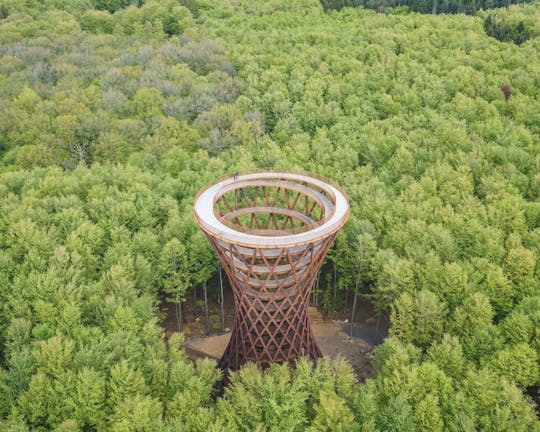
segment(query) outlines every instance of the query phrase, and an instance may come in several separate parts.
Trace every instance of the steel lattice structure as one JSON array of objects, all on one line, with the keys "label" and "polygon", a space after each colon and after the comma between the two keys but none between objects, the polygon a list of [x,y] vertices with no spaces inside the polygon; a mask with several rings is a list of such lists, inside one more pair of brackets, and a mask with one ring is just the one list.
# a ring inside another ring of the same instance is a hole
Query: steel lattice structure
[{"label": "steel lattice structure", "polygon": [[346,221],[349,213],[348,197],[339,188],[319,179],[304,175],[281,172],[265,172],[237,175],[204,188],[198,193],[194,208],[195,218],[216,251],[232,285],[235,304],[235,321],[230,341],[220,362],[222,370],[236,370],[247,361],[256,362],[263,367],[275,362],[292,362],[304,354],[315,360],[322,355],[311,330],[307,309],[312,286],[323,260],[337,233]]}]

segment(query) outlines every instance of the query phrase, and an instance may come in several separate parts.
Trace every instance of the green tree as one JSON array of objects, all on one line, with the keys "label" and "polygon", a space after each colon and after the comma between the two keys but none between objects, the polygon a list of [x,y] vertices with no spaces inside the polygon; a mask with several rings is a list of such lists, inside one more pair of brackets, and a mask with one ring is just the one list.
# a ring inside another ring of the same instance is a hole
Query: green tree
[{"label": "green tree", "polygon": [[506,377],[517,384],[524,387],[531,386],[537,383],[540,377],[540,372],[538,366],[538,356],[535,350],[526,344],[522,343],[504,349],[499,351],[487,361],[490,368],[499,374]]},{"label": "green tree", "polygon": [[446,315],[446,305],[439,300],[435,294],[429,291],[422,290],[412,298],[410,294],[405,293],[393,304],[392,308],[391,319],[393,324],[391,328],[391,334],[395,334],[404,340],[410,342],[414,342],[425,348],[442,337]]},{"label": "green tree", "polygon": [[105,33],[109,34],[113,32],[114,26],[114,20],[113,16],[106,11],[94,10],[88,10],[82,15],[80,19],[81,29],[84,30],[96,33]]},{"label": "green tree", "polygon": [[134,432],[152,430],[159,430],[162,425],[162,407],[159,401],[139,394],[120,401],[115,407],[114,413],[111,418],[111,429],[124,432]]},{"label": "green tree", "polygon": [[427,359],[435,364],[448,376],[458,381],[460,381],[467,369],[467,361],[465,357],[460,343],[458,338],[445,333],[442,339],[439,343],[432,344],[427,353]]},{"label": "green tree", "polygon": [[144,4],[141,9],[141,13],[142,23],[151,22],[156,25],[160,25],[165,33],[170,36],[182,34],[190,25],[192,17],[189,9],[181,6],[177,0],[167,0],[165,1],[149,1]]},{"label": "green tree", "polygon": [[83,426],[99,428],[104,426],[105,419],[106,393],[106,382],[105,377],[101,373],[89,368],[84,368],[78,372],[76,389],[76,399],[75,418],[79,425]]},{"label": "green tree", "polygon": [[163,115],[163,106],[165,101],[158,89],[154,88],[142,88],[137,90],[132,102],[133,108],[136,114],[139,118],[148,120],[153,117],[158,117]]},{"label": "green tree", "polygon": [[395,398],[390,399],[387,406],[379,412],[378,423],[380,429],[387,431],[409,431],[411,432],[417,430],[417,425],[414,418],[413,412],[410,406],[400,395]]},{"label": "green tree", "polygon": [[125,359],[112,367],[111,372],[109,387],[108,401],[112,407],[116,407],[121,403],[132,397],[139,395],[143,396],[147,395],[149,390],[141,373],[131,367]]},{"label": "green tree", "polygon": [[179,240],[174,238],[166,243],[160,255],[159,268],[160,269],[164,292],[169,295],[168,299],[178,304],[177,317],[179,329],[181,326],[182,321],[181,310],[181,303],[184,301],[186,292],[191,282],[191,278],[188,255],[186,250]]},{"label": "green tree", "polygon": [[444,431],[444,423],[442,417],[440,405],[438,398],[432,394],[428,394],[424,399],[420,401],[415,410],[415,419],[420,431]]},{"label": "green tree", "polygon": [[95,8],[99,10],[106,10],[112,13],[118,10],[122,9],[126,7],[130,4],[130,0],[92,0]]},{"label": "green tree", "polygon": [[319,398],[319,402],[314,408],[316,415],[312,422],[313,429],[319,431],[340,431],[353,430],[354,420],[353,414],[350,408],[348,408],[346,402],[334,393],[321,392]]},{"label": "green tree", "polygon": [[378,311],[384,310],[390,306],[394,300],[398,298],[403,293],[413,293],[415,286],[413,264],[410,260],[399,258],[385,252],[380,252],[376,258],[380,263],[380,269],[377,269],[378,276],[374,290],[377,302],[376,304]]}]

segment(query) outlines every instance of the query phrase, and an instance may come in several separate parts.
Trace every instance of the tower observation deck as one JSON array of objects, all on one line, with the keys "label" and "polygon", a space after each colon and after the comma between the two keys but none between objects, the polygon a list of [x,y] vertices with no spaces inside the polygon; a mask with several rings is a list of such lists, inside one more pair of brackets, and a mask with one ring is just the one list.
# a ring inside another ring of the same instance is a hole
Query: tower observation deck
[{"label": "tower observation deck", "polygon": [[311,330],[307,308],[312,287],[323,260],[336,235],[348,218],[349,210],[348,199],[341,189],[322,180],[301,174],[281,172],[260,172],[236,175],[203,188],[196,197],[194,208],[195,218],[213,246],[230,281],[234,293],[235,319],[230,341],[220,361],[220,367],[225,371],[238,369],[244,362],[253,361],[265,367],[272,363],[292,362],[304,355],[316,360],[322,355]]}]

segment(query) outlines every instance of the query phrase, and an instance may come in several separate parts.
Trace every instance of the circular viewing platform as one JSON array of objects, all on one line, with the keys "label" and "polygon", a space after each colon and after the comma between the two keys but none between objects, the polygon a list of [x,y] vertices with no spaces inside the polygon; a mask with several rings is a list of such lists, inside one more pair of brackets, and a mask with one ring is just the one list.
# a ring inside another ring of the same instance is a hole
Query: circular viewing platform
[{"label": "circular viewing platform", "polygon": [[196,219],[206,233],[222,240],[246,246],[253,246],[269,248],[300,245],[325,237],[341,228],[347,219],[349,212],[348,198],[341,189],[326,182],[306,175],[281,172],[263,172],[237,175],[214,184],[202,190],[196,198],[194,209]]}]

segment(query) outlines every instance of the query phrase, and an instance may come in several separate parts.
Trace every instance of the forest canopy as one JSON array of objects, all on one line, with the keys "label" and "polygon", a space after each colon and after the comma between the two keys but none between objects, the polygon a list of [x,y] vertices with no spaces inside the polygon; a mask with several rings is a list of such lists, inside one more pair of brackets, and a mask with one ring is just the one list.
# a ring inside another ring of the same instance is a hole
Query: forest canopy
[{"label": "forest canopy", "polygon": [[482,10],[507,7],[513,4],[532,3],[536,0],[484,0],[474,1],[452,0],[351,0],[319,0],[325,11],[338,10],[347,7],[363,7],[380,11],[385,11],[385,9],[392,8],[399,12],[408,11],[437,14],[458,14],[463,13],[473,15]]},{"label": "forest canopy", "polygon": [[[469,15],[419,14],[401,8],[379,13],[359,7],[326,12],[318,0],[214,0],[120,1],[0,0],[0,430],[19,431],[254,431],[536,431],[540,372],[540,3],[533,3]],[[339,182],[350,198],[351,217],[325,261],[318,294],[321,308],[341,307],[355,293],[391,319],[390,336],[373,353],[374,375],[360,384],[344,360],[300,361],[293,370],[279,365],[262,373],[250,364],[232,376],[223,396],[217,399],[212,386],[222,375],[211,359],[192,363],[180,347],[180,333],[164,343],[159,302],[164,294],[180,303],[217,271],[217,259],[192,219],[193,198],[202,185],[231,172],[263,167],[307,170]]]}]

